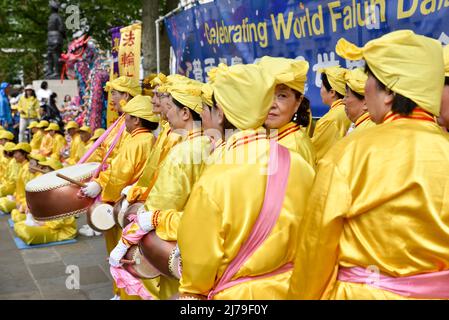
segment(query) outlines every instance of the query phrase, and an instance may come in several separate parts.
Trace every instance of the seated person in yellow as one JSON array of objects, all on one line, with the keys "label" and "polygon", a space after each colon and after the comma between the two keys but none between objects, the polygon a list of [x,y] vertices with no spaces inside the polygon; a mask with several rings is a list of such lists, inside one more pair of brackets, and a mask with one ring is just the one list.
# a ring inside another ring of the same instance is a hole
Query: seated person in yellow
[{"label": "seated person in yellow", "polygon": [[[94,133],[85,144],[84,151],[81,157],[91,148],[97,139],[101,137],[105,131],[105,129],[101,128],[99,128],[94,131]],[[94,153],[88,160],[88,162],[101,162],[102,160],[101,155],[98,153]],[[81,131],[80,133],[82,137],[83,136]]]},{"label": "seated person in yellow", "polygon": [[311,116],[310,111],[310,101],[304,96],[305,90],[305,84],[307,80],[307,73],[309,69],[309,64],[305,61],[265,56],[257,63],[274,77],[279,78],[279,84],[276,86],[272,106],[264,125],[268,129],[270,134],[270,138],[275,140],[292,151],[299,153],[314,169],[316,158],[314,147],[306,131],[309,125]]},{"label": "seated person in yellow", "polygon": [[324,115],[321,119],[317,121],[316,126],[313,133],[312,142],[315,148],[317,159],[318,162],[335,143],[344,137],[351,123],[351,122],[346,115],[343,100],[346,93],[346,83],[344,77],[346,69],[336,66],[319,70],[322,72],[321,76],[322,84],[320,94],[321,94],[322,102],[330,108],[329,112]]},{"label": "seated person in yellow", "polygon": [[[14,230],[18,237],[22,239],[27,245],[38,244],[42,244],[52,242],[68,240],[75,238],[77,233],[76,222],[75,217],[72,217],[44,222],[38,222],[27,217],[27,220],[22,221],[15,223]],[[53,171],[62,168],[62,164],[58,161],[54,159],[48,159],[48,160],[38,162],[44,171]]]},{"label": "seated person in yellow", "polygon": [[1,181],[7,172],[7,166],[9,162],[10,158],[4,157],[4,152],[3,154],[5,144],[8,142],[12,142],[14,139],[14,135],[9,131],[4,130],[0,130],[0,181]]},{"label": "seated person in yellow", "polygon": [[32,152],[36,152],[40,149],[40,145],[42,141],[43,136],[43,132],[38,128],[39,122],[37,121],[32,121],[28,127],[27,127],[30,131],[31,136],[32,136],[30,143],[31,149],[32,147]]},{"label": "seated person in yellow", "polygon": [[70,144],[69,155],[64,164],[67,165],[73,165],[77,163],[79,159],[77,158],[78,154],[78,149],[81,143],[81,140],[79,130],[79,125],[74,121],[70,121],[65,127],[65,129],[70,137],[71,139]]},{"label": "seated person in yellow", "polygon": [[346,87],[346,94],[343,100],[347,117],[351,120],[352,123],[346,134],[347,135],[354,131],[359,131],[376,125],[371,119],[368,110],[365,99],[365,85],[368,77],[363,69],[358,68],[353,70],[347,70],[345,75]]},{"label": "seated person in yellow", "polygon": [[23,179],[22,183],[19,179],[16,185],[15,200],[15,208],[11,212],[11,217],[14,222],[25,220],[27,212],[27,204],[25,194],[25,187],[28,182],[42,174],[34,168],[40,169],[38,162],[47,160],[42,155],[30,153],[32,154],[28,154],[29,163],[28,166],[28,172],[27,174],[23,172],[21,175]]},{"label": "seated person in yellow", "polygon": [[6,167],[6,172],[0,183],[0,197],[12,196],[14,192],[20,169],[19,165],[13,156],[13,151],[15,144],[11,142],[7,142],[4,147],[4,156],[7,162]]},{"label": "seated person in yellow", "polygon": [[61,156],[61,152],[66,144],[66,140],[65,139],[60,132],[60,128],[58,124],[54,123],[50,123],[50,125],[44,130],[46,134],[42,142],[40,150],[40,154],[44,155],[44,156],[52,158],[59,161]]},{"label": "seated person in yellow", "polygon": [[[16,209],[16,204],[20,204],[25,198],[25,184],[28,180],[29,170],[28,160],[28,156],[31,151],[31,146],[27,143],[20,143],[16,145],[11,150],[13,154],[14,160],[19,165],[19,169],[16,181],[15,179],[14,193],[8,196],[0,198],[0,210],[4,212],[10,213],[15,207]],[[12,216],[13,220],[18,219],[17,215],[16,217]]]},{"label": "seated person in yellow", "polygon": [[92,136],[92,132],[89,126],[81,126],[79,130],[80,141],[77,147],[74,164],[78,163],[78,162],[89,148],[89,142]]}]

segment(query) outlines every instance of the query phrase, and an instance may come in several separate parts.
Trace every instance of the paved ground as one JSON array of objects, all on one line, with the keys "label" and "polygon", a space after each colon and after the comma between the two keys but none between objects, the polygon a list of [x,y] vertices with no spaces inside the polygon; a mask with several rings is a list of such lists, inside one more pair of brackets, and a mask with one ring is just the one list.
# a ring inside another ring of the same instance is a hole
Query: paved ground
[{"label": "paved ground", "polygon": [[[102,236],[91,238],[78,236],[77,243],[43,248],[18,250],[13,240],[13,231],[8,225],[7,221],[10,216],[0,216],[0,300],[11,299],[80,300],[103,300],[112,298],[112,284],[106,255],[105,242]],[[72,270],[79,270],[79,289],[67,289],[66,282],[72,287],[77,282],[73,281],[74,274]],[[85,217],[77,218],[78,228],[85,223]]]}]

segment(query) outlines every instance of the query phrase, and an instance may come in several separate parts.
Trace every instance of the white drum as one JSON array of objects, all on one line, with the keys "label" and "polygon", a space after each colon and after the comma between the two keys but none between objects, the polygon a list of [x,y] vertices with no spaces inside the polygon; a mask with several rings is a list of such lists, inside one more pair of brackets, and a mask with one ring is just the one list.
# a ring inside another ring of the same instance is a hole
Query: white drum
[{"label": "white drum", "polygon": [[87,213],[87,222],[90,227],[95,230],[99,232],[106,231],[114,227],[115,223],[113,212],[113,207],[109,204],[98,202],[90,207]]}]

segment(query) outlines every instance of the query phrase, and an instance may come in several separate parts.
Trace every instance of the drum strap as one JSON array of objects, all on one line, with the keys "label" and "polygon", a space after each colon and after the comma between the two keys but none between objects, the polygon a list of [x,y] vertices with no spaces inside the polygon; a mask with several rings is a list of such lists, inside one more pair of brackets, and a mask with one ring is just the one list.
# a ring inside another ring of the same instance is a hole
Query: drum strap
[{"label": "drum strap", "polygon": [[79,161],[77,164],[80,164],[85,163],[85,162],[95,151],[104,141],[108,136],[112,130],[116,127],[120,119],[121,118],[119,118],[98,138],[92,146],[83,156]]},{"label": "drum strap", "polygon": [[[278,219],[281,211],[285,196],[291,161],[289,150],[272,140],[270,143],[270,156],[268,164],[268,171],[267,182],[263,206],[248,238],[241,247],[238,253],[229,265],[216,285],[209,293],[208,299],[212,299],[215,294],[229,287],[227,284],[230,283],[232,278],[240,269],[243,265],[263,243],[267,239]],[[247,279],[243,277],[242,281],[232,281],[236,284],[243,282]],[[272,274],[277,274],[275,270]],[[270,277],[271,273],[266,275]]]}]

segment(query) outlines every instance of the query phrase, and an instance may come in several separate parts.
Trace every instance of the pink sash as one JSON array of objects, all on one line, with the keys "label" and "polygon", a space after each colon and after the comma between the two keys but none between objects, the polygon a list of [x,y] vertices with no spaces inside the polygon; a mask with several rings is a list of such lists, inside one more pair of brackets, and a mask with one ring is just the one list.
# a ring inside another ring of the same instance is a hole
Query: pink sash
[{"label": "pink sash", "polygon": [[367,271],[363,268],[359,267],[348,268],[340,267],[338,275],[338,280],[343,282],[362,283],[406,297],[425,299],[449,299],[449,270],[420,274],[412,276],[398,277],[392,277],[380,274],[375,274]]},{"label": "pink sash", "polygon": [[[263,206],[247,240],[241,247],[237,255],[232,261],[214,288],[208,293],[208,299],[212,299],[214,295],[221,291],[237,284],[256,279],[255,277],[244,277],[231,281],[232,277],[240,270],[243,265],[253,254],[268,237],[279,217],[285,196],[290,168],[290,154],[288,150],[274,141],[270,141],[270,156],[268,166],[268,173],[267,182]],[[267,277],[288,271],[292,269],[292,264],[289,263],[274,271],[257,277],[258,278]]]}]

